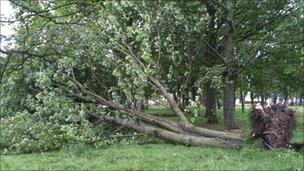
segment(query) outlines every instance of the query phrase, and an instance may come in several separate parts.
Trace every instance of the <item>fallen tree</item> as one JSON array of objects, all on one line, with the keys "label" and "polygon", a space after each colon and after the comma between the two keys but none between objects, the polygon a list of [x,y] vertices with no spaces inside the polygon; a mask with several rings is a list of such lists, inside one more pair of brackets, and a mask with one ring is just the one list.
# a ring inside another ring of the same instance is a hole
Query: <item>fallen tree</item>
[{"label": "fallen tree", "polygon": [[[118,111],[127,116],[140,121],[131,121],[115,116],[106,116],[108,115],[94,113],[93,115],[99,117],[102,121],[110,122],[130,128],[143,133],[146,133],[157,138],[170,142],[184,145],[195,146],[217,147],[224,148],[234,149],[238,149],[242,148],[244,139],[242,135],[233,133],[217,131],[195,126],[189,122],[187,118],[174,100],[169,94],[166,90],[165,86],[161,84],[159,80],[151,76],[150,77],[151,82],[150,84],[158,90],[168,101],[170,105],[171,110],[176,113],[179,119],[179,123],[165,118],[156,116],[139,111],[135,108],[129,109],[120,103],[105,99],[105,98],[95,93],[91,90],[89,90],[82,84],[77,80],[73,73],[71,78],[78,86],[82,91],[84,93],[100,103],[101,104],[111,108],[112,111]],[[85,98],[82,96],[78,95],[78,98]]]},{"label": "fallen tree", "polygon": [[146,133],[150,135],[164,140],[170,142],[184,145],[195,146],[217,147],[235,149],[240,149],[242,146],[242,142],[238,141],[226,140],[219,137],[215,138],[211,138],[200,136],[199,136],[185,132],[186,133],[177,133],[153,126],[148,125],[138,122],[133,122],[121,119],[117,117],[106,116],[102,115],[104,116],[100,116],[101,120],[108,121],[106,122],[111,122],[131,128],[140,132]]},{"label": "fallen tree", "polygon": [[[169,39],[171,32],[160,29],[164,26],[171,25],[171,20],[164,20],[168,14],[161,14],[159,24],[163,26],[157,26],[153,23],[155,15],[150,14],[151,6],[156,10],[161,9],[153,3],[135,3],[131,2],[123,3],[90,3],[93,11],[83,13],[82,4],[75,4],[80,8],[69,7],[70,2],[66,1],[67,5],[49,1],[49,6],[44,10],[44,5],[39,3],[35,4],[28,2],[19,2],[14,4],[22,9],[19,14],[24,14],[25,18],[22,18],[20,28],[27,32],[20,32],[23,42],[16,46],[18,51],[9,51],[18,56],[25,56],[24,61],[27,67],[23,72],[30,72],[31,78],[27,79],[39,93],[33,93],[33,99],[43,103],[37,97],[47,94],[57,94],[69,98],[77,99],[81,103],[91,103],[87,108],[91,107],[98,111],[100,107],[113,111],[110,116],[102,112],[96,112],[102,120],[116,123],[167,141],[184,145],[216,147],[238,149],[242,147],[243,139],[242,135],[226,132],[217,131],[203,128],[191,124],[177,102],[172,96],[172,89],[168,88],[165,80],[170,79],[164,71],[174,67],[178,67],[185,64],[173,66],[175,62],[181,62],[173,56],[187,53],[178,48],[167,48],[179,42]],[[154,93],[165,98],[171,110],[176,114],[178,121],[174,121],[167,118],[151,115],[136,108],[133,102],[149,99],[145,94],[147,88]],[[65,15],[61,16],[61,10],[55,11],[63,6],[71,10],[72,16],[79,16],[73,19]],[[181,56],[187,60],[189,54]],[[162,43],[167,36],[166,45]],[[183,71],[176,76],[185,75]],[[40,21],[42,16],[43,20],[37,24],[36,20]],[[190,37],[187,32],[184,37]],[[67,108],[72,108],[70,104]],[[175,9],[174,5],[170,8]],[[188,42],[197,42],[193,40]],[[187,72],[190,76],[191,72]],[[62,110],[58,107],[58,111]]]}]

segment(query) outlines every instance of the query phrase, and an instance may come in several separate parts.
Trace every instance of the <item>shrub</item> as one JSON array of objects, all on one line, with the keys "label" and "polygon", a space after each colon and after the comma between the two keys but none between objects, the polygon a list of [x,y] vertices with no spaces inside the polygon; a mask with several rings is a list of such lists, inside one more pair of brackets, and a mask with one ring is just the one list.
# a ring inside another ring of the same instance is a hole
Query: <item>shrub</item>
[{"label": "shrub", "polygon": [[53,150],[60,148],[64,143],[67,139],[63,131],[61,131],[59,127],[53,124],[48,123],[44,123],[35,119],[35,115],[31,115],[26,112],[22,112],[24,113],[19,113],[12,117],[1,119],[1,124],[0,128],[1,130],[1,134],[0,147],[5,150],[3,152],[25,153],[37,152]]},{"label": "shrub", "polygon": [[202,115],[204,114],[204,110],[201,106],[197,105],[188,105],[187,107],[186,105],[185,113],[186,111],[188,115],[191,116],[190,120],[193,124],[194,123],[198,120],[201,120]]},{"label": "shrub", "polygon": [[6,153],[27,153],[48,151],[52,150],[56,150],[66,145],[74,143],[84,143],[99,142],[97,141],[103,134],[104,130],[104,125],[99,123],[96,124],[90,123],[87,117],[87,112],[91,109],[89,104],[87,105],[76,104],[72,101],[53,92],[43,92],[45,93],[40,93],[35,96],[28,96],[25,100],[25,106],[28,109],[10,114],[8,108],[4,108],[2,111],[7,113],[1,116],[1,133],[0,148]]}]

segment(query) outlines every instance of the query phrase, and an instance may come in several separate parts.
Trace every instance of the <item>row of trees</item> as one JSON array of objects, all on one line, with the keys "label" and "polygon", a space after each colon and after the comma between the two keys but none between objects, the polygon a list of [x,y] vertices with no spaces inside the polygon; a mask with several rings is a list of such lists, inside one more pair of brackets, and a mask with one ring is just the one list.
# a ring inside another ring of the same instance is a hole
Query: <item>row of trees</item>
[{"label": "row of trees", "polygon": [[[18,23],[18,27],[14,36],[14,45],[0,50],[5,55],[0,58],[1,104],[1,117],[14,115],[22,110],[34,115],[40,115],[47,120],[67,111],[71,111],[67,118],[77,117],[76,113],[97,114],[102,120],[123,125],[168,141],[191,145],[201,145],[236,148],[241,146],[242,136],[197,127],[189,121],[183,109],[190,104],[190,100],[200,103],[203,101],[206,107],[206,115],[210,123],[217,122],[216,113],[217,99],[223,101],[224,124],[229,130],[238,127],[234,116],[236,91],[242,100],[246,92],[250,91],[253,95],[262,97],[300,95],[303,91],[304,56],[303,41],[303,2],[294,0],[263,1],[237,0],[165,1],[98,1],[94,0],[72,1],[68,0],[54,1],[12,0],[11,2],[16,9],[15,19],[1,22]],[[158,99],[165,98],[170,108],[178,118],[178,122],[149,114],[142,110],[142,104],[149,99]]]}]

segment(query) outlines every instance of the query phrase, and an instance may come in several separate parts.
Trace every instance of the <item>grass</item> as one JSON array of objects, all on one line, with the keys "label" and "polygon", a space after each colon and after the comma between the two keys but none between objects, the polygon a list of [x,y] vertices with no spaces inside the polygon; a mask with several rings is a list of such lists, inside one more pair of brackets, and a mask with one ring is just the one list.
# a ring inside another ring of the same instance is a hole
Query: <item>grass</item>
[{"label": "grass", "polygon": [[[127,144],[121,143],[101,148],[96,148],[81,146],[77,146],[71,147],[54,152],[39,154],[7,155],[1,155],[0,170],[145,170],[221,170],[304,170],[304,155],[296,152],[285,149],[274,151],[263,151],[259,149],[259,142],[246,142],[245,147],[238,151],[215,148],[193,147],[187,147],[179,145],[169,144],[159,141],[152,144],[139,145],[135,143],[131,144]],[[303,124],[304,108],[296,108],[300,111],[298,128],[292,141],[304,143],[304,126]],[[236,114],[236,118],[242,125],[242,129],[245,133],[249,133],[248,111],[244,114],[240,112],[238,107]],[[167,112],[163,109],[152,109],[155,115],[158,112]],[[221,114],[219,112],[219,119],[222,120]],[[201,122],[202,125],[207,127],[209,126]],[[219,125],[219,129],[224,129]]]}]

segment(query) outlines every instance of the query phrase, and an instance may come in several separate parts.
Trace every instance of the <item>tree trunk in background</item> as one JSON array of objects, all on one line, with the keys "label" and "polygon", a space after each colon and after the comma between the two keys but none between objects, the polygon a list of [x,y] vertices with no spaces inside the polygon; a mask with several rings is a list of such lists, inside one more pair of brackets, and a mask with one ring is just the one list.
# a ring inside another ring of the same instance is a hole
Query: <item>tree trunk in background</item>
[{"label": "tree trunk in background", "polygon": [[287,105],[288,105],[288,96],[285,96],[284,100],[284,104]]},{"label": "tree trunk in background", "polygon": [[[217,49],[217,38],[218,36],[216,30],[216,10],[215,6],[211,3],[207,1],[204,1],[208,14],[209,23],[208,21],[207,35],[208,35],[205,39],[204,37],[202,38],[207,40],[207,43],[205,43],[205,50],[204,54],[205,58],[205,64],[206,64],[208,68],[212,68],[216,65],[222,63],[218,60],[218,56],[214,49]],[[211,85],[212,78],[209,78],[208,82],[204,85],[205,95],[206,101],[206,110],[205,117],[207,118],[207,122],[210,123],[217,123],[216,112],[216,89]]]},{"label": "tree trunk in background", "polygon": [[224,94],[224,124],[228,129],[232,129],[237,128],[237,127],[234,114],[235,112],[235,99],[234,101],[235,91],[234,82],[232,81],[226,81],[225,85]]},{"label": "tree trunk in background", "polygon": [[263,93],[261,96],[261,104],[264,108],[265,104],[265,95]]},{"label": "tree trunk in background", "polygon": [[175,91],[174,93],[173,91],[172,96],[173,94],[173,99],[176,101],[178,101],[178,99]]},{"label": "tree trunk in background", "polygon": [[304,90],[303,90],[299,97],[300,103],[300,105],[304,105]]},{"label": "tree trunk in background", "polygon": [[252,90],[250,93],[251,105],[252,108],[254,105],[254,96]]},{"label": "tree trunk in background", "polygon": [[138,111],[142,112],[143,110],[143,106],[144,108],[143,103],[143,101],[141,100],[137,100],[135,103],[135,109]]},{"label": "tree trunk in background", "polygon": [[206,98],[207,96],[206,101],[206,112],[205,114],[207,118],[207,122],[210,123],[216,123],[218,122],[216,116],[216,94],[215,87],[214,89],[211,85],[211,82],[208,82],[206,85]]},{"label": "tree trunk in background", "polygon": [[[234,93],[234,105],[236,102],[237,97],[236,99],[236,93]],[[234,106],[234,111],[236,111],[236,108]],[[235,91],[236,91],[236,90],[235,89]]]},{"label": "tree trunk in background", "polygon": [[183,110],[182,95],[181,90],[180,92],[181,88],[181,84],[178,78],[176,85],[177,83],[176,88],[176,93],[175,94],[176,102],[178,102],[178,105],[181,110]]},{"label": "tree trunk in background", "polygon": [[216,98],[217,104],[217,108],[220,109],[221,107],[220,99],[218,98]]},{"label": "tree trunk in background", "polygon": [[273,98],[273,104],[276,104],[277,102],[277,95],[274,95]]},{"label": "tree trunk in background", "polygon": [[189,94],[188,89],[186,89],[181,93],[183,94],[182,99],[182,110],[184,111],[186,107],[190,104]]},{"label": "tree trunk in background", "polygon": [[303,101],[304,97],[304,93],[301,93],[299,97],[299,101],[300,105],[304,105],[304,99]]},{"label": "tree trunk in background", "polygon": [[291,106],[295,105],[295,101],[293,96],[291,99],[291,105],[290,103]]},{"label": "tree trunk in background", "polygon": [[243,90],[241,87],[240,92],[240,96],[241,108],[243,114],[245,111],[245,102]]},{"label": "tree trunk in background", "polygon": [[191,90],[191,95],[193,96],[191,96],[193,101],[195,102],[196,100],[197,89],[196,88],[193,84]]},{"label": "tree trunk in background", "polygon": [[204,95],[201,99],[201,105],[205,107],[206,107],[206,99],[207,99]]},{"label": "tree trunk in background", "polygon": [[225,0],[223,3],[226,8],[227,12],[225,16],[225,22],[223,26],[224,37],[223,38],[223,49],[222,54],[227,67],[226,72],[224,75],[225,76],[224,101],[224,124],[228,129],[232,129],[237,128],[237,127],[234,114],[235,112],[235,95],[234,74],[234,70],[233,68],[235,63],[234,62],[234,29],[232,24],[233,22],[233,18],[234,8],[235,2],[232,0]]}]

